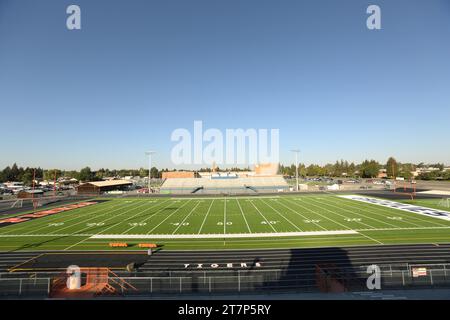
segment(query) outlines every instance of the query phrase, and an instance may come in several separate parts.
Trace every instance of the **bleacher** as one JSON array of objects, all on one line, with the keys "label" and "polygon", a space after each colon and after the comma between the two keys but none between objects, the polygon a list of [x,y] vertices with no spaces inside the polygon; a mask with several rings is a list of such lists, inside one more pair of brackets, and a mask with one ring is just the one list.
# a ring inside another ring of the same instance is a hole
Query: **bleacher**
[{"label": "bleacher", "polygon": [[255,176],[253,177],[243,177],[231,179],[190,178],[178,178],[166,179],[161,188],[161,193],[180,194],[233,194],[249,193],[268,192],[276,192],[287,191],[289,187],[287,183],[282,176],[261,177]]}]

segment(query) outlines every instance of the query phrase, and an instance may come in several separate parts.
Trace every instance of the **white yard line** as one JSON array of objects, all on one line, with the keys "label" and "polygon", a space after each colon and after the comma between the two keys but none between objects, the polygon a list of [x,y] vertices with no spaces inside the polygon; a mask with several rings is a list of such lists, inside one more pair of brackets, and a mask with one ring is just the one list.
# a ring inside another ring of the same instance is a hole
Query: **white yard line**
[{"label": "white yard line", "polygon": [[358,233],[361,235],[367,238],[380,244],[384,244],[382,242],[377,240],[362,233]]},{"label": "white yard line", "polygon": [[228,238],[252,238],[275,237],[301,236],[330,235],[339,235],[360,234],[354,230],[336,230],[334,231],[321,231],[299,232],[286,232],[264,233],[241,233],[221,234],[223,233],[215,234],[158,234],[154,235],[150,234],[138,234],[124,235],[120,234],[116,235],[112,234],[111,235],[103,234],[93,235],[88,239],[200,239],[215,238],[219,239]]},{"label": "white yard line", "polygon": [[[123,221],[119,221],[121,222],[116,223],[109,227],[105,229],[103,229],[96,234],[94,236],[99,234],[116,226],[122,223],[123,223]],[[71,248],[80,244],[89,239],[90,238],[86,238],[62,250],[64,250],[65,251]],[[105,220],[104,222],[122,215],[130,211],[137,209],[137,208],[143,206],[141,205],[129,210],[117,216],[115,216]],[[129,218],[125,219],[125,221],[132,219],[137,216],[141,214],[143,212],[138,212],[138,213],[134,215]],[[81,230],[82,231],[86,229],[92,228],[93,227],[88,227]],[[151,206],[151,208],[154,208],[156,206]],[[149,203],[145,203],[143,204],[147,204]]]},{"label": "white yard line", "polygon": [[177,231],[187,219],[194,211],[198,206],[201,202],[197,202],[197,203],[185,217],[176,228],[172,233],[173,234],[175,234]]},{"label": "white yard line", "polygon": [[[357,232],[374,231],[391,231],[414,230],[435,230],[450,229],[450,225],[446,227],[400,227],[394,228],[358,229],[350,230],[352,229],[339,230],[335,230],[327,231],[329,230],[321,231],[303,231],[306,232],[326,232],[324,233],[339,231],[353,231]],[[77,237],[91,237],[96,234],[81,234],[75,233],[77,234],[39,234],[27,235],[23,234],[5,235],[0,235],[0,238],[8,238],[8,237],[12,238],[33,237],[66,237],[70,236]],[[110,236],[124,236],[128,236],[124,234],[115,234]],[[258,235],[264,234],[268,234],[263,232],[261,233],[254,233]],[[153,235],[147,234],[141,234],[148,237]],[[192,236],[195,236],[195,234],[188,234]],[[290,232],[294,234],[296,232]],[[221,232],[219,235],[223,235]],[[274,233],[268,233],[271,234],[276,234]]]},{"label": "white yard line", "polygon": [[[335,224],[339,225],[345,228],[346,229],[352,230],[352,228],[348,226],[334,220],[313,210],[303,206],[289,199],[285,199],[288,201],[292,202],[292,204],[296,205],[313,213],[314,214],[321,216],[321,217],[330,221]],[[317,207],[319,207],[313,204],[312,204],[313,206]],[[321,207],[318,208],[321,209]]]},{"label": "white yard line", "polygon": [[224,211],[223,226],[224,227],[223,234],[226,234],[226,205],[227,199],[222,200],[224,201]]},{"label": "white yard line", "polygon": [[[322,202],[324,205],[343,210],[352,214],[355,214],[364,218],[367,218],[375,221],[382,224],[391,226],[392,227],[400,227],[397,225],[393,224],[365,215],[352,210],[347,209],[340,206],[334,205],[332,201],[331,205],[326,199],[323,199],[323,202]],[[354,208],[353,206],[352,209],[357,210],[363,210],[358,207]],[[369,213],[373,214],[372,212]]]},{"label": "white yard line", "polygon": [[199,230],[198,233],[199,234],[200,234],[203,227],[208,216],[210,211],[215,199],[214,198],[211,202],[207,212],[203,220]]},{"label": "white yard line", "polygon": [[299,231],[301,232],[302,230],[296,225],[277,210],[270,205],[271,204],[266,203],[266,201],[262,200],[261,201],[268,206],[283,218],[293,226]]},{"label": "white yard line", "polygon": [[374,198],[366,196],[348,195],[340,195],[338,197],[368,204],[378,205],[384,207],[403,211],[413,213],[420,216],[420,215],[435,218],[450,221],[450,212],[431,208],[402,203],[392,201],[383,199]]},{"label": "white yard line", "polygon": [[[366,212],[370,214],[376,215],[382,218],[386,219],[388,217],[385,215],[390,214],[385,211],[383,213],[379,213],[372,210],[366,209],[366,207],[361,204],[358,208],[362,211]],[[347,203],[345,200],[341,200],[338,202],[331,199],[328,200],[331,202],[340,205],[352,208],[354,208],[352,205],[348,204]],[[402,220],[398,222],[405,223],[416,226],[416,227],[420,227],[421,226],[417,224],[409,221],[403,220]],[[380,210],[382,210],[382,208],[380,208],[373,206],[373,209]],[[337,198],[335,199],[339,199],[341,198]]]},{"label": "white yard line", "polygon": [[[153,213],[148,217],[141,221],[141,222],[145,222],[147,221],[163,210],[167,208],[172,205],[172,202],[170,202],[169,205],[166,206],[157,210],[157,211]],[[127,233],[131,230],[137,226],[133,226],[123,232],[122,233],[122,234],[126,234]],[[160,203],[161,204],[167,203],[170,200],[167,200]]]},{"label": "white yard line", "polygon": [[[438,222],[438,220],[432,219],[423,219],[426,218],[421,216],[423,215],[411,215],[406,212],[402,210],[398,210],[394,208],[375,206],[370,203],[368,203],[360,202],[360,204],[365,206],[368,208],[379,210],[381,212],[386,212],[385,210],[391,209],[395,210],[395,214],[399,215],[402,217],[406,217],[413,220],[423,222],[434,225],[439,226],[448,226],[448,225]],[[352,199],[348,199],[340,197],[340,198],[351,201],[350,200]],[[420,224],[416,226],[421,226]],[[429,221],[432,220],[434,221]]]},{"label": "white yard line", "polygon": [[[169,199],[176,200],[199,200],[222,200],[225,198],[221,197],[185,197],[181,198],[171,198]],[[280,198],[280,196],[276,195],[278,196],[240,196],[235,198],[242,199],[252,199],[259,198],[257,199],[266,198],[271,199],[276,198]]]},{"label": "white yard line", "polygon": [[188,201],[184,204],[178,208],[170,214],[163,220],[157,225],[148,232],[147,234],[149,234],[158,227],[164,222],[168,219],[174,214],[186,205],[192,201],[190,200]]},{"label": "white yard line", "polygon": [[[26,233],[27,234],[31,234],[35,232],[43,229],[50,228],[54,230],[50,232],[59,232],[64,229],[68,228],[67,223],[74,220],[78,220],[87,216],[90,217],[88,216],[94,215],[96,217],[102,216],[120,209],[121,208],[125,207],[125,205],[122,205],[118,204],[120,205],[110,207],[102,208],[102,209],[91,212],[86,213],[81,215],[77,215],[70,219],[65,220],[62,216],[61,218],[60,216],[61,220],[57,220],[53,222],[49,221],[45,223],[46,225]],[[59,227],[55,229],[50,226],[49,227],[49,223],[60,223],[60,222],[64,223],[64,227]],[[103,212],[104,211],[109,211],[107,212],[99,215],[95,215],[95,214],[99,212]],[[86,220],[84,220],[80,223],[90,220],[90,219]],[[112,209],[116,207],[119,206],[119,208],[117,209]],[[71,225],[76,225],[79,223]]]},{"label": "white yard line", "polygon": [[[308,220],[314,220],[314,218],[308,218],[300,213],[294,210],[288,206],[279,201],[278,202],[279,204],[290,210],[294,213],[302,217],[303,219]],[[315,222],[311,222],[315,225],[323,230],[327,230],[327,229]]]},{"label": "white yard line", "polygon": [[[344,218],[345,219],[350,218],[348,217],[343,215],[336,212],[330,210],[324,207],[323,205],[321,206],[315,205],[317,204],[309,203],[312,205],[318,207],[322,210],[324,210],[336,215],[337,215]],[[370,228],[377,228],[369,224],[365,223],[361,221],[353,221],[351,222],[359,224],[364,225]],[[312,201],[313,202],[317,202],[316,200],[310,199],[308,199]],[[336,208],[340,209],[339,207]],[[337,207],[335,206],[334,206],[335,208]],[[353,227],[352,229],[354,229]]]},{"label": "white yard line", "polygon": [[250,233],[252,233],[251,229],[250,228],[247,220],[240,204],[238,198],[236,198],[237,203],[239,207],[241,213],[246,224],[247,228]]},{"label": "white yard line", "polygon": [[[54,222],[59,222],[57,221],[66,222],[78,219],[81,217],[88,216],[94,213],[99,212],[113,208],[115,206],[105,206],[107,207],[102,207],[98,210],[90,211],[79,214],[75,217],[71,219],[65,220],[63,214],[65,213],[69,213],[71,210],[55,214],[40,218],[35,219],[37,226],[43,225],[41,228],[34,229],[26,234],[49,227],[48,224]],[[19,230],[26,229],[30,228],[30,226],[24,222],[24,226],[18,227],[13,230],[9,230],[5,232],[0,232],[0,234],[6,234],[10,232],[15,232]],[[81,207],[83,208],[73,209],[74,210],[82,210],[91,206]],[[45,218],[45,221],[39,221],[39,220]],[[100,205],[103,203],[99,203],[96,205]],[[34,220],[30,220],[30,222],[32,221]]]},{"label": "white yard line", "polygon": [[92,233],[90,234],[31,234],[33,235],[23,234],[5,235],[0,235],[0,238],[6,238],[11,237],[11,238],[34,237],[66,237],[70,236],[77,237],[89,237],[93,235]]},{"label": "white yard line", "polygon": [[[89,219],[61,228],[58,229],[54,232],[60,232],[60,231],[80,224],[85,223],[94,219],[98,219],[98,218],[119,210],[124,209],[122,208],[127,208],[131,207],[131,209],[124,211],[124,212],[104,220],[97,222],[100,223],[104,223],[109,220],[114,219],[128,212],[137,209],[148,203],[144,203],[135,207],[131,205],[122,207],[111,211],[107,213],[99,215],[100,216],[95,216]],[[94,227],[92,226],[88,226],[76,232],[78,233],[82,231]]]},{"label": "white yard line", "polygon": [[267,223],[274,231],[274,232],[278,232],[266,218],[261,212],[254,204],[253,201],[250,202],[253,206],[263,218]]}]

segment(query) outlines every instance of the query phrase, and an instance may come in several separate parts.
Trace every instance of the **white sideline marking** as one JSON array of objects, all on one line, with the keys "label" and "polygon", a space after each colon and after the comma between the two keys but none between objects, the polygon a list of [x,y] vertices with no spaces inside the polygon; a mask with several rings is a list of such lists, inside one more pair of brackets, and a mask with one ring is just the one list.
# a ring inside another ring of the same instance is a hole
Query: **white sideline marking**
[{"label": "white sideline marking", "polygon": [[440,190],[429,190],[425,191],[420,191],[416,193],[425,194],[431,194],[442,195],[446,195],[450,196],[450,191]]},{"label": "white sideline marking", "polygon": [[275,198],[279,198],[281,197],[277,195],[275,196],[238,196],[236,197],[230,196],[224,199],[224,197],[186,197],[180,198],[172,197],[169,199],[179,201],[191,199],[189,200],[223,200],[242,199],[254,199],[259,198],[257,199],[266,198],[271,199]]},{"label": "white sideline marking", "polygon": [[363,196],[351,195],[339,195],[338,197],[344,198],[356,201],[382,206],[409,212],[416,213],[418,214],[450,221],[450,212],[448,211],[439,210],[426,207],[424,207],[408,204],[391,201]]},{"label": "white sideline marking", "polygon": [[10,238],[8,237],[14,238],[19,237],[17,238],[24,237],[70,237],[88,237],[93,235],[91,234],[25,234],[13,235],[15,234],[8,235],[4,234],[6,235],[0,235],[0,238]]},{"label": "white sideline marking", "polygon": [[[438,227],[432,226],[434,227],[406,227],[384,228],[354,229],[356,230],[341,230],[349,233],[347,234],[361,234],[358,232],[373,231],[385,231],[418,230],[450,229],[450,226]],[[62,237],[82,237],[97,238],[97,236],[93,234],[15,234],[1,235],[0,233],[0,238],[10,238],[33,237],[53,237],[57,236]],[[299,233],[303,233],[299,236],[318,235],[333,235],[337,232],[342,232],[339,230],[335,231],[322,231],[300,232],[285,232],[286,236],[295,236]],[[264,237],[264,235],[271,235],[265,237],[278,236],[284,233],[254,233],[254,235],[249,234],[245,234],[244,238],[247,237],[258,237],[256,238]],[[189,236],[189,238],[195,238],[199,238],[204,235],[210,236],[215,234],[199,234],[195,237],[195,234],[185,234],[185,236]],[[138,236],[141,238],[156,238],[150,234],[145,237],[141,237],[141,235],[132,235],[133,237]],[[117,235],[123,236],[123,238],[128,238],[127,235],[121,234],[116,235],[108,235],[118,239]],[[223,238],[223,234],[216,234],[218,238]],[[171,238],[161,234],[155,236],[163,236],[166,238]],[[232,235],[239,235],[237,234],[229,234]]]},{"label": "white sideline marking", "polygon": [[328,235],[336,235],[359,234],[356,230],[337,230],[335,231],[321,231],[299,232],[285,232],[263,233],[243,233],[221,234],[152,234],[133,234],[129,235],[121,234],[104,234],[94,235],[89,238],[92,239],[195,239],[218,238],[251,238],[274,237],[301,236]]}]

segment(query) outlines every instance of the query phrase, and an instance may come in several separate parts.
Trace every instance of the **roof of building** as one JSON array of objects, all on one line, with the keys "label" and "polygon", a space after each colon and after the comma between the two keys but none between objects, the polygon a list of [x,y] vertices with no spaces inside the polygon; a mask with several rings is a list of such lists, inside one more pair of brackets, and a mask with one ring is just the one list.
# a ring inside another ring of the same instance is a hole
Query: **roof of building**
[{"label": "roof of building", "polygon": [[36,190],[21,190],[20,193],[38,194],[42,193],[45,191],[38,189],[34,189]]},{"label": "roof of building", "polygon": [[128,180],[111,180],[107,181],[95,181],[84,183],[93,185],[97,187],[105,187],[122,185],[131,184],[133,183]]}]

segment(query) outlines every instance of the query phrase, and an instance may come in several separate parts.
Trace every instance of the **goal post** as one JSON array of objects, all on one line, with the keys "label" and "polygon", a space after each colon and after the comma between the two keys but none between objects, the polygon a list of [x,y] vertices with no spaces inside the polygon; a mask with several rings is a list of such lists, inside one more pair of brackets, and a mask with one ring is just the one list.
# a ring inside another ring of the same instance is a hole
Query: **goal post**
[{"label": "goal post", "polygon": [[450,198],[446,197],[448,198],[443,198],[438,202],[438,206],[441,206],[446,208],[450,208]]}]

